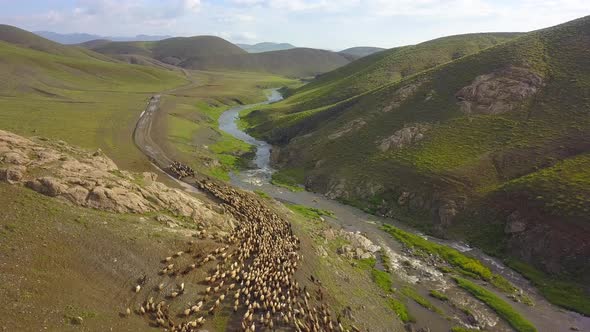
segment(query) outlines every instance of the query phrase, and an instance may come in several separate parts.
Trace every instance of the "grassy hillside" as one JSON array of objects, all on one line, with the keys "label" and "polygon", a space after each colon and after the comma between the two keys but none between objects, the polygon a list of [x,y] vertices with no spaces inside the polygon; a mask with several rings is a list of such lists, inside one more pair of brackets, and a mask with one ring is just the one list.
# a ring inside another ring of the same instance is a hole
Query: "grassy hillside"
[{"label": "grassy hillside", "polygon": [[216,57],[220,56],[244,54],[247,52],[221,38],[212,36],[197,36],[195,37],[180,37],[165,39],[160,41],[146,42],[137,41],[127,42],[114,42],[94,41],[82,44],[81,45],[100,53],[111,56],[131,55],[152,58],[165,63],[173,65],[178,65],[189,59],[198,58]]},{"label": "grassy hillside", "polygon": [[181,64],[183,67],[195,69],[227,69],[241,71],[266,72],[293,77],[305,77],[312,76],[335,69],[350,62],[347,58],[337,53],[328,51],[305,48],[296,48],[287,50],[240,55],[233,55],[202,58],[193,58]]},{"label": "grassy hillside", "polygon": [[218,125],[218,119],[221,114],[228,109],[235,106],[265,101],[265,89],[276,88],[294,83],[294,81],[278,76],[258,73],[222,72],[193,72],[193,79],[195,83],[173,91],[163,97],[161,104],[162,109],[156,122],[154,136],[158,141],[162,143],[168,155],[189,165],[200,172],[225,180],[229,179],[229,171],[246,166],[248,160],[253,154],[252,147],[219,130]]},{"label": "grassy hillside", "polygon": [[124,60],[134,60],[149,57],[165,63],[189,69],[202,70],[222,70],[260,72],[297,77],[312,76],[335,69],[350,62],[346,56],[333,52],[314,49],[298,48],[269,52],[249,53],[237,46],[217,37],[207,36],[198,36],[186,38],[172,38],[154,42],[112,42],[108,43],[98,42],[82,44],[97,52]]},{"label": "grassy hillside", "polygon": [[339,53],[349,55],[360,58],[379,52],[386,50],[384,48],[374,47],[353,47],[341,51],[337,53]]},{"label": "grassy hillside", "polygon": [[91,58],[108,61],[112,61],[109,58],[97,53],[89,51],[86,48],[73,46],[66,46],[43,38],[35,34],[18,28],[13,26],[5,25],[0,24],[0,41],[12,44],[18,46],[56,55],[76,57],[87,58]]},{"label": "grassy hillside", "polygon": [[[464,43],[451,36],[444,44],[465,45],[474,54],[436,65],[433,59],[451,59],[456,51],[445,47],[415,51],[429,44],[440,44],[444,39],[374,54],[326,75],[301,89],[279,106],[251,112],[246,121],[255,126],[252,131],[278,144],[276,158],[285,171],[302,170],[308,188],[365,208],[370,211],[406,220],[442,235],[465,237],[495,254],[513,257],[533,265],[548,274],[587,284],[590,249],[584,240],[590,236],[590,220],[586,211],[590,194],[587,154],[590,150],[590,59],[587,55],[590,38],[590,16],[555,27],[531,33],[499,45],[479,51],[479,41],[487,35],[471,35]],[[392,67],[379,67],[395,57],[408,60]],[[361,63],[367,68],[390,68],[386,70],[350,70]],[[419,64],[422,70],[403,75],[401,68],[417,68]],[[586,312],[582,305],[574,305],[576,310]]]},{"label": "grassy hillside", "polygon": [[426,70],[464,56],[475,53],[487,48],[509,40],[519,35],[515,33],[484,33],[480,34],[471,34],[446,37],[411,46],[400,47],[376,53],[331,72],[323,75],[312,82],[292,92],[294,95],[290,102],[295,110],[309,109],[329,105],[371,90],[383,85],[401,80],[421,71]]},{"label": "grassy hillside", "polygon": [[[185,84],[187,80],[182,73],[114,62],[115,60],[103,61],[72,48],[34,37],[34,43],[26,39],[12,39],[15,43],[0,42],[0,73],[4,79],[0,82],[0,128],[26,135],[38,135],[72,141],[86,148],[101,148],[109,153],[122,165],[143,167],[144,159],[134,146],[130,139],[137,117],[144,107],[147,99],[154,93]],[[54,46],[49,52],[41,51],[39,45]],[[24,37],[30,37],[30,34],[21,32]]]}]

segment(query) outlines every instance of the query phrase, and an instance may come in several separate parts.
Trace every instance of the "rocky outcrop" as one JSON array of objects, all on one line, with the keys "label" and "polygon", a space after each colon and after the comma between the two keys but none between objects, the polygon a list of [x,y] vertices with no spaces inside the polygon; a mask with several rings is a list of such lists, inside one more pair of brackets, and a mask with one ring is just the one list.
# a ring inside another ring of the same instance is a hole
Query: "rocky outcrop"
[{"label": "rocky outcrop", "polygon": [[393,95],[389,103],[384,107],[382,111],[386,113],[394,110],[398,108],[409,98],[415,94],[418,89],[424,82],[420,81],[417,81],[399,88]]},{"label": "rocky outcrop", "polygon": [[[381,250],[381,247],[375,244],[360,232],[349,232],[341,229],[337,230],[333,228],[329,228],[323,231],[323,237],[327,243],[338,238],[347,242],[347,243],[338,248],[336,252],[340,255],[352,259],[362,259],[375,258],[377,252]],[[319,251],[326,250],[322,247]]]},{"label": "rocky outcrop", "polygon": [[544,84],[542,77],[526,68],[516,67],[512,66],[490,74],[481,75],[475,78],[473,82],[456,93],[456,97],[459,101],[462,111],[467,114],[498,114],[508,112],[516,108],[521,102],[535,94]]},{"label": "rocky outcrop", "polygon": [[519,211],[515,211],[509,215],[505,226],[505,230],[504,230],[506,234],[512,234],[524,232],[526,229],[526,221]]},{"label": "rocky outcrop", "polygon": [[423,139],[426,132],[431,129],[431,124],[424,124],[416,123],[418,124],[408,125],[401,129],[396,131],[393,135],[382,140],[375,142],[378,144],[378,148],[383,152],[387,152],[391,149],[401,149],[405,147],[413,145]]},{"label": "rocky outcrop", "polygon": [[92,153],[69,146],[63,142],[52,142],[40,139],[27,139],[0,129],[0,180],[16,185],[23,185],[46,196],[55,197],[75,205],[119,213],[134,213],[138,214],[158,212],[172,215],[201,224],[227,230],[233,227],[234,221],[230,216],[218,214],[209,205],[180,190],[172,188],[156,181],[157,175],[149,172],[137,174],[118,169],[117,165],[100,151]]},{"label": "rocky outcrop", "polygon": [[365,126],[367,124],[364,120],[360,119],[356,119],[348,123],[342,128],[341,128],[336,132],[329,135],[328,137],[330,140],[334,140],[339,138],[347,134],[358,130]]}]

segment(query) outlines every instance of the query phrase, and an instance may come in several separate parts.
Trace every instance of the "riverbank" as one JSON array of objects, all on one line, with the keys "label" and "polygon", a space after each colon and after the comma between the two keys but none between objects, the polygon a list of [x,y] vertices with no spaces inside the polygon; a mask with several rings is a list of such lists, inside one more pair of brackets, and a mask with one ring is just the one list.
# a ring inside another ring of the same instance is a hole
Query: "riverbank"
[{"label": "riverbank", "polygon": [[[463,244],[428,237],[393,220],[376,217],[349,206],[327,199],[321,195],[308,192],[294,192],[272,185],[269,180],[273,171],[268,156],[269,145],[248,135],[238,127],[236,114],[245,108],[238,110],[232,110],[231,116],[220,117],[220,128],[230,128],[228,133],[239,139],[264,147],[256,158],[256,169],[231,174],[231,183],[246,189],[260,191],[280,201],[334,212],[334,218],[325,218],[326,222],[335,228],[353,232],[360,232],[375,243],[379,244],[387,254],[394,269],[390,274],[394,284],[399,288],[410,285],[417,293],[427,297],[431,290],[443,289],[446,295],[452,297],[451,301],[437,304],[442,308],[440,312],[446,313],[441,321],[441,314],[424,308],[411,299],[403,298],[409,303],[408,307],[415,318],[417,327],[427,326],[433,331],[447,331],[458,322],[469,327],[468,321],[478,315],[479,323],[489,329],[497,331],[510,330],[507,324],[486,306],[456,285],[452,275],[437,272],[427,258],[422,257],[383,232],[380,225],[392,225],[405,231],[417,234],[430,241],[457,249],[485,264],[494,273],[500,275],[518,288],[523,290],[535,305],[514,302],[510,295],[495,288],[489,283],[479,282],[489,291],[508,303],[541,331],[566,331],[573,327],[590,330],[590,322],[588,318],[573,312],[567,312],[547,302],[525,278],[502,264],[499,260],[485,255],[482,251]],[[461,306],[468,305],[473,309],[471,314],[461,318]],[[227,121],[234,121],[233,125]],[[449,322],[448,317],[453,317]]]}]

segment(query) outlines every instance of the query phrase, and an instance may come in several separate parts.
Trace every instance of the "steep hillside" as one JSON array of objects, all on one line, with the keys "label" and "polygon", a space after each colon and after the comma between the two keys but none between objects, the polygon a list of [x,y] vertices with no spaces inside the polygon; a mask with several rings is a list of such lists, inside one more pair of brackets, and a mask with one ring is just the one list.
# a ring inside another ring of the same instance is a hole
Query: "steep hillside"
[{"label": "steep hillside", "polygon": [[315,75],[335,69],[350,62],[347,58],[337,53],[328,51],[305,48],[298,48],[289,50],[240,55],[234,55],[200,58],[193,58],[181,64],[182,67],[194,69],[226,69],[244,71],[258,71],[296,77],[305,77]]},{"label": "steep hillside", "polygon": [[374,47],[353,47],[341,51],[337,53],[339,53],[349,55],[360,58],[379,52],[386,50],[384,48]]},{"label": "steep hillside", "polygon": [[290,100],[293,110],[304,110],[329,105],[371,90],[383,85],[392,83],[411,76],[421,71],[435,67],[463,56],[475,53],[487,48],[509,40],[519,35],[515,33],[492,33],[488,34],[470,34],[453,36],[436,39],[412,46],[399,47],[370,55],[341,68],[321,76],[312,82],[290,93],[295,95]]},{"label": "steep hillside", "polygon": [[[442,235],[466,238],[491,252],[518,262],[525,262],[554,277],[589,284],[590,230],[590,164],[587,156],[590,151],[590,16],[555,27],[539,31],[403,78],[397,66],[385,72],[401,79],[336,104],[317,108],[304,108],[299,112],[269,114],[268,110],[254,111],[245,120],[258,125],[253,131],[278,145],[274,152],[276,165],[293,174],[303,174],[306,187],[377,213],[402,219]],[[357,82],[356,88],[346,92],[368,89],[387,74],[372,71],[349,78],[344,67],[301,89],[300,94],[309,93],[308,105],[323,105],[326,100],[341,100],[321,91],[333,91],[320,83],[328,78],[347,77],[342,82]],[[545,286],[544,293],[554,302],[588,314],[589,303],[571,299],[582,290],[566,287],[539,273],[515,265]],[[382,64],[386,54],[406,54],[416,46],[379,53],[360,60]],[[299,93],[284,103],[296,103]],[[448,52],[436,53],[452,57]]]},{"label": "steep hillside", "polygon": [[275,51],[285,50],[297,48],[291,44],[287,43],[262,42],[257,44],[252,45],[246,44],[235,44],[249,53],[257,53]]}]

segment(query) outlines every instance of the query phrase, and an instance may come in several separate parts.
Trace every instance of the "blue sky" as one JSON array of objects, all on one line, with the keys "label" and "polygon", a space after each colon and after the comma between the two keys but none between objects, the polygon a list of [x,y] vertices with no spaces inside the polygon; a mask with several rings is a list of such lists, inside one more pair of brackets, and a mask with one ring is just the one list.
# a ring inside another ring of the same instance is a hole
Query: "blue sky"
[{"label": "blue sky", "polygon": [[0,0],[0,23],[15,25],[28,30],[45,30],[63,33],[82,32],[103,35],[123,36],[145,34],[184,36],[199,35],[216,35],[234,42],[244,42],[251,43],[264,41],[289,42],[295,45],[336,50],[354,46],[371,46],[390,47],[413,44],[442,36],[472,32],[511,31],[529,31],[554,25],[590,14],[590,0],[339,0],[100,0]]}]

